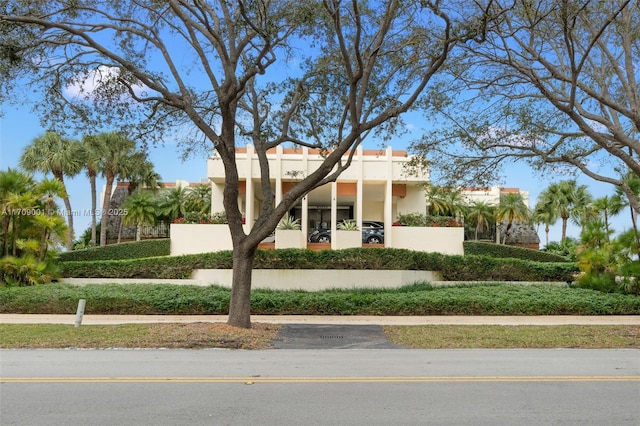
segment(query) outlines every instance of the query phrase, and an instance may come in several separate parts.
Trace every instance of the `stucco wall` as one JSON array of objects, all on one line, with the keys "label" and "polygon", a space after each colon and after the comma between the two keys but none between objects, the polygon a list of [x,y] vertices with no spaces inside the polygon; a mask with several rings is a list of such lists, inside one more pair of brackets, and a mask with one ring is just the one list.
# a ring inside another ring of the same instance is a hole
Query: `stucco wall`
[{"label": "stucco wall", "polygon": [[464,254],[463,244],[464,238],[464,229],[461,227],[402,227],[391,227],[393,247],[398,248],[429,252],[438,252],[443,254],[460,255]]},{"label": "stucco wall", "polygon": [[227,225],[204,224],[171,224],[170,235],[171,240],[170,247],[170,255],[175,256],[189,254],[202,253],[232,249],[232,242],[230,232]]},{"label": "stucco wall", "polygon": [[[315,291],[336,288],[396,288],[415,283],[437,281],[441,279],[439,273],[427,271],[380,270],[304,270],[254,269],[252,277],[252,288],[283,290],[300,290]],[[207,285],[214,284],[230,288],[232,281],[232,270],[225,270],[203,269],[194,271],[193,279],[201,285]]]},{"label": "stucco wall", "polygon": [[[391,233],[391,243],[388,247],[430,252],[437,252],[445,254],[463,255],[464,231],[462,227],[391,227],[386,230],[387,234]],[[171,255],[177,255],[201,253],[233,249],[229,230],[227,225],[194,224],[171,224]],[[301,247],[306,246],[303,234],[298,230]],[[341,245],[337,245],[333,248],[343,247]]]}]

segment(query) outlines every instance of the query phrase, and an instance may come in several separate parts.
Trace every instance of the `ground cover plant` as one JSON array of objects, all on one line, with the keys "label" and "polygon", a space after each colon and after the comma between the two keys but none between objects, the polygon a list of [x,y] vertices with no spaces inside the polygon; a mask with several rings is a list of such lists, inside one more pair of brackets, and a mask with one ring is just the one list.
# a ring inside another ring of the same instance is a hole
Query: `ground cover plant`
[{"label": "ground cover plant", "polygon": [[[450,287],[434,287],[428,284],[418,284],[397,289],[370,289],[330,290],[317,292],[254,290],[251,299],[252,314],[273,315],[285,314],[300,315],[636,315],[640,314],[640,297],[579,288],[543,285],[488,284],[465,285]],[[85,314],[138,314],[227,315],[231,290],[215,286],[208,287],[147,284],[125,285],[116,284],[76,286],[57,283],[30,287],[0,287],[0,313],[71,314],[75,312],[79,298],[86,300]]]}]

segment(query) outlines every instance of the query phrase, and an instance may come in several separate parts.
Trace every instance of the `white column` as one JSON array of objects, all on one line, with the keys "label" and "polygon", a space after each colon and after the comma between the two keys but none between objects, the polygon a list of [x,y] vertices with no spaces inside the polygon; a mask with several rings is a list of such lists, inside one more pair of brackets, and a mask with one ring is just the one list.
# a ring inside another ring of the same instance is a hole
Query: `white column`
[{"label": "white column", "polygon": [[283,197],[282,184],[282,161],[283,149],[281,145],[276,146],[276,160],[274,170],[272,171],[275,175],[275,205],[277,205],[281,202]]},{"label": "white column", "polygon": [[357,179],[356,192],[356,221],[359,229],[362,229],[363,211],[363,180],[364,166],[363,149],[361,145],[357,149],[356,175]]},{"label": "white column", "polygon": [[245,229],[247,232],[251,230],[254,222],[254,193],[252,177],[253,159],[253,145],[247,145],[246,162],[246,180],[245,203],[245,214],[246,224]]},{"label": "white column", "polygon": [[336,250],[337,246],[336,244],[337,230],[337,184],[335,181],[331,183],[331,248]]},{"label": "white column", "polygon": [[212,181],[211,184],[212,193],[211,194],[211,214],[224,211],[223,196],[224,185]]},{"label": "white column", "polygon": [[302,199],[301,208],[302,213],[301,222],[301,228],[305,241],[305,246],[306,248],[306,243],[308,239],[309,234],[308,229],[308,196],[304,196]]},{"label": "white column", "polygon": [[384,204],[384,221],[385,233],[384,237],[385,247],[392,247],[392,235],[391,231],[392,227],[392,219],[393,197],[392,193],[393,175],[392,148],[390,145],[386,150],[386,180]]},{"label": "white column", "polygon": [[[306,233],[308,229],[308,194],[302,199],[302,219],[301,217],[302,225],[302,229],[306,238],[304,239],[308,238],[308,233]],[[309,169],[308,165],[309,159],[309,148],[305,146],[302,149],[302,153],[301,166],[302,174],[301,179],[305,179],[309,174]]]}]

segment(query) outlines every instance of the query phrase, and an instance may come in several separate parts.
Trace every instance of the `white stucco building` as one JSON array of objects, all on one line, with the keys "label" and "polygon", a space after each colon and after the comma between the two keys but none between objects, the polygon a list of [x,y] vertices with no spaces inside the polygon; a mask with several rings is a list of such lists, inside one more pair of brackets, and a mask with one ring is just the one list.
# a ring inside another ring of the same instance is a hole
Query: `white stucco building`
[{"label": "white stucco building", "polygon": [[[308,235],[311,230],[321,226],[328,228],[335,232],[337,224],[345,219],[354,219],[360,227],[363,220],[384,222],[385,229],[390,229],[398,214],[415,212],[424,213],[426,208],[424,185],[428,180],[428,174],[409,175],[404,168],[409,158],[406,151],[395,151],[390,147],[378,150],[365,150],[361,147],[356,150],[351,166],[334,182],[312,191],[290,213],[300,219],[303,234]],[[284,148],[280,146],[268,153],[268,157],[271,174],[271,184],[278,204],[289,188],[320,166],[324,159],[319,151],[306,148]],[[260,186],[260,170],[257,157],[251,145],[235,150],[240,182],[240,196],[238,202],[248,225],[252,224],[260,211],[263,198]],[[208,177],[212,184],[212,212],[223,211],[224,168],[220,158],[214,156],[208,160]],[[388,232],[385,236],[385,245],[392,245],[392,235]]]},{"label": "white stucco building", "polygon": [[512,193],[519,193],[521,196],[523,201],[527,207],[530,207],[529,202],[529,192],[520,190],[519,188],[495,186],[490,187],[478,188],[465,188],[462,192],[463,197],[470,202],[477,202],[475,201],[485,202],[490,205],[499,205],[501,195]]}]

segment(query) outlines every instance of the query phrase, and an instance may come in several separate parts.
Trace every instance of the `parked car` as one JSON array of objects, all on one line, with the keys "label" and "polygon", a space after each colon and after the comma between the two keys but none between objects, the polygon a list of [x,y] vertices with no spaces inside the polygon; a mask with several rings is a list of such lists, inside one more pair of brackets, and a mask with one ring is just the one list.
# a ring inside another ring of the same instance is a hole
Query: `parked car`
[{"label": "parked car", "polygon": [[[362,221],[362,242],[366,244],[384,244],[384,225],[382,222],[372,221]],[[309,242],[314,242],[327,243],[331,241],[331,229],[315,229],[309,236]]]}]

